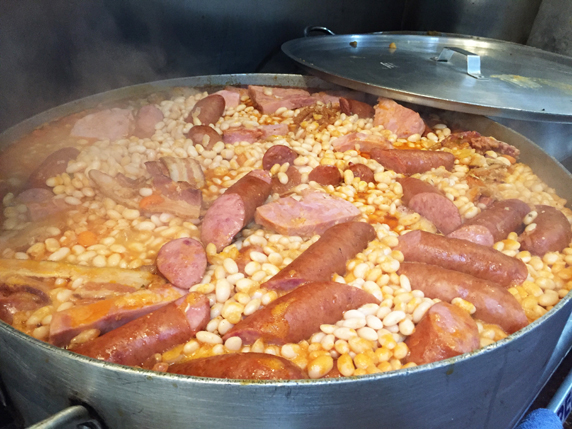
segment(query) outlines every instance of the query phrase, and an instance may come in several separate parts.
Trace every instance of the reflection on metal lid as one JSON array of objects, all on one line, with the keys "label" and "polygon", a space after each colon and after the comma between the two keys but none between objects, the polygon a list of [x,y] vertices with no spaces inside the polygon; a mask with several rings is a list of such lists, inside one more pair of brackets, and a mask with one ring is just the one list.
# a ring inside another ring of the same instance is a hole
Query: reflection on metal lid
[{"label": "reflection on metal lid", "polygon": [[572,58],[550,53],[522,45],[489,39],[475,39],[451,36],[435,36],[385,33],[381,34],[311,37],[289,41],[281,47],[285,53],[315,74],[329,81],[355,89],[408,102],[462,112],[518,119],[540,120],[572,123]]}]

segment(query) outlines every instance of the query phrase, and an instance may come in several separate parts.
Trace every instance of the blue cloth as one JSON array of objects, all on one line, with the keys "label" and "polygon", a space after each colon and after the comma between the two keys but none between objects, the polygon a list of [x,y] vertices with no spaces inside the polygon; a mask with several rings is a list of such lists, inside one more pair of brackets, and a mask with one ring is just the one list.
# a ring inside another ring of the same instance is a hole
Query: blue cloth
[{"label": "blue cloth", "polygon": [[539,408],[529,413],[521,422],[516,429],[562,429],[563,426],[560,420],[554,412],[548,409],[543,408]]}]

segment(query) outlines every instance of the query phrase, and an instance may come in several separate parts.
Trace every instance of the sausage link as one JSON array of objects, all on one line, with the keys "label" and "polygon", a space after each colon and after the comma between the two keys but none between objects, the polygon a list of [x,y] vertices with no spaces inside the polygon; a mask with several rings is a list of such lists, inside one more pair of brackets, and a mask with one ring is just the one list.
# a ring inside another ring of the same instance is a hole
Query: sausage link
[{"label": "sausage link", "polygon": [[346,222],[334,226],[326,230],[319,240],[313,244],[297,258],[273,277],[261,286],[267,289],[287,291],[307,283],[319,281],[330,281],[334,272],[343,275],[346,271],[346,264],[348,260],[367,247],[368,243],[376,237],[375,230],[371,225],[361,222]]},{"label": "sausage link", "polygon": [[318,282],[301,286],[277,299],[264,308],[257,311],[244,319],[236,325],[224,336],[225,340],[234,336],[240,337],[245,345],[251,344],[261,337],[265,342],[281,345],[287,343],[296,343],[308,337],[319,330],[320,325],[334,323],[340,319],[345,311],[357,308],[367,303],[380,303],[374,296],[358,288],[344,284],[333,282]]},{"label": "sausage link", "polygon": [[190,123],[193,123],[195,118],[199,119],[202,125],[208,125],[216,123],[224,112],[225,106],[225,101],[224,97],[218,94],[211,94],[197,102],[185,120]]},{"label": "sausage link", "polygon": [[351,99],[340,97],[339,100],[340,108],[341,112],[347,115],[352,115],[357,114],[361,118],[373,118],[375,113],[374,107],[366,103]]},{"label": "sausage link", "polygon": [[490,246],[497,242],[506,238],[510,232],[517,231],[521,228],[523,219],[530,210],[529,206],[521,200],[515,199],[507,199],[509,200],[498,201],[475,217],[466,221],[463,225],[448,234],[449,237],[467,240],[479,244]]},{"label": "sausage link", "polygon": [[462,218],[455,204],[445,196],[435,187],[418,179],[407,177],[396,180],[402,185],[403,191],[403,195],[402,200],[404,204],[430,221],[444,234],[451,232],[457,228],[462,224]]},{"label": "sausage link", "polygon": [[130,366],[141,365],[149,358],[156,353],[161,353],[192,338],[197,332],[205,327],[210,318],[210,307],[208,299],[203,294],[189,293],[188,295],[153,312],[132,321],[93,340],[76,347],[72,351],[89,357]]},{"label": "sausage link", "polygon": [[375,160],[385,168],[401,174],[410,175],[418,173],[423,173],[435,168],[443,166],[448,170],[453,169],[455,158],[453,154],[447,152],[443,152],[419,150],[407,150],[374,148],[370,154],[371,158]]},{"label": "sausage link", "polygon": [[[260,170],[255,170],[242,178],[233,185],[221,196],[214,202],[205,215],[201,230],[201,241],[206,245],[211,242],[216,245],[217,251],[221,251],[225,247],[230,244],[237,233],[253,220],[256,208],[265,202],[271,192],[271,181],[269,173]],[[267,181],[259,177],[262,172]]]},{"label": "sausage link", "polygon": [[296,365],[284,358],[263,353],[232,353],[223,355],[195,359],[182,363],[175,364],[169,367],[168,372],[193,376],[214,378],[235,379],[266,380],[280,380],[303,379],[308,378],[306,374]]},{"label": "sausage link", "polygon": [[559,210],[549,206],[543,205],[537,205],[536,210],[538,214],[535,220],[536,228],[532,231],[523,233],[520,238],[521,242],[521,249],[526,250],[535,255],[543,256],[546,252],[559,252],[566,248],[570,243],[572,239],[572,235],[570,223],[564,214]]},{"label": "sausage link", "polygon": [[403,253],[406,262],[419,262],[436,265],[448,269],[463,272],[485,280],[493,281],[507,287],[513,284],[520,284],[528,277],[528,271],[525,264],[520,260],[506,255],[492,248],[473,243],[469,241],[445,237],[418,230],[410,232],[399,237],[399,244],[395,249]]},{"label": "sausage link", "polygon": [[415,331],[405,341],[411,353],[406,358],[408,362],[414,362],[419,365],[434,362],[474,351],[479,348],[480,342],[478,330],[476,323],[465,310],[445,302],[439,302],[431,307],[417,325]]},{"label": "sausage link", "polygon": [[421,290],[428,298],[437,298],[443,301],[450,302],[456,297],[460,297],[470,302],[476,307],[475,318],[498,325],[510,335],[529,324],[527,318],[521,305],[507,289],[493,282],[488,281],[463,273],[442,268],[437,266],[420,263],[403,262],[400,266],[398,273],[407,276],[413,289]]}]

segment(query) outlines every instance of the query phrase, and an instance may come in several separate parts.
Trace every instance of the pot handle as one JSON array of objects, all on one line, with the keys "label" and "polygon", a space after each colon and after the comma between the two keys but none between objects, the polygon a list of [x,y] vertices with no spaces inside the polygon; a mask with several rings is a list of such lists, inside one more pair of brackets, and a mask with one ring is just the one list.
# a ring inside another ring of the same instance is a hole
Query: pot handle
[{"label": "pot handle", "polygon": [[304,30],[304,37],[309,37],[311,32],[321,32],[325,34],[326,35],[335,35],[335,33],[326,27],[322,26],[306,26]]},{"label": "pot handle", "polygon": [[81,405],[76,405],[67,408],[55,414],[40,422],[28,427],[28,429],[91,429],[104,429],[105,427],[95,418],[91,415],[87,408]]},{"label": "pot handle", "polygon": [[440,62],[448,62],[452,57],[456,53],[463,55],[466,59],[467,63],[467,75],[468,75],[476,79],[485,79],[481,72],[481,60],[479,55],[473,53],[468,51],[461,48],[453,47],[444,47],[438,57],[434,57],[433,60]]}]

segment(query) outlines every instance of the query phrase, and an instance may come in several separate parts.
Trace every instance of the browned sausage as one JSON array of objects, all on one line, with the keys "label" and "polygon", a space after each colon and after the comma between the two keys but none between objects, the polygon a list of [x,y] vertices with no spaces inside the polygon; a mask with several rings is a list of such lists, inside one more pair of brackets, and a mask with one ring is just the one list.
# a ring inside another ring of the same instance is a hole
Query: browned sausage
[{"label": "browned sausage", "polygon": [[296,167],[290,166],[286,172],[286,174],[288,177],[288,182],[285,184],[281,183],[278,177],[274,176],[272,179],[272,193],[277,193],[281,195],[288,193],[291,189],[301,184],[301,175]]},{"label": "browned sausage", "polygon": [[290,264],[261,286],[267,289],[284,291],[291,290],[303,284],[319,281],[330,281],[334,272],[343,275],[346,271],[346,264],[348,260],[367,247],[368,243],[376,237],[375,230],[371,225],[361,222],[346,222],[334,226],[325,231],[318,241],[313,244]]},{"label": "browned sausage", "polygon": [[268,149],[265,153],[263,157],[263,169],[269,171],[273,165],[277,164],[282,165],[288,163],[292,166],[294,161],[298,155],[295,151],[288,147],[283,145],[274,145]]},{"label": "browned sausage", "polygon": [[192,286],[200,282],[203,277],[207,264],[206,252],[200,242],[191,238],[181,238],[170,241],[161,247],[158,253],[156,263],[158,269],[167,279],[170,283],[179,288],[188,289]]},{"label": "browned sausage", "polygon": [[410,353],[406,359],[409,362],[414,362],[419,365],[434,362],[474,351],[480,346],[480,342],[478,330],[476,323],[466,311],[456,306],[444,302],[440,302],[432,306],[417,325],[415,331],[404,341],[409,346]]},{"label": "browned sausage", "polygon": [[342,176],[340,172],[337,167],[333,166],[323,165],[319,165],[312,170],[309,175],[308,178],[309,181],[314,181],[324,186],[330,185],[335,186],[339,185],[342,181]]},{"label": "browned sausage", "polygon": [[195,359],[182,363],[175,364],[169,367],[168,372],[179,374],[202,377],[232,379],[271,380],[279,380],[302,379],[308,378],[306,374],[296,365],[284,358],[264,353],[232,353],[227,354]]},{"label": "browned sausage", "polygon": [[468,220],[461,226],[452,232],[448,234],[449,237],[467,240],[479,244],[492,247],[494,243],[506,238],[510,232],[517,231],[522,225],[523,218],[530,210],[529,206],[520,200],[516,199],[510,199],[497,202],[473,218]]},{"label": "browned sausage", "polygon": [[366,103],[351,99],[340,97],[339,100],[340,108],[341,112],[347,115],[352,115],[357,114],[361,118],[373,118],[375,113],[374,107]]},{"label": "browned sausage", "polygon": [[225,101],[224,97],[218,94],[211,94],[197,102],[185,120],[190,123],[194,123],[194,118],[196,118],[200,121],[202,125],[209,125],[217,122],[224,112],[225,106]]},{"label": "browned sausage", "polygon": [[47,188],[46,181],[48,178],[56,176],[65,172],[69,161],[76,159],[79,154],[79,150],[72,147],[67,147],[56,151],[51,154],[33,171],[29,177],[25,188]]},{"label": "browned sausage", "polygon": [[265,202],[271,192],[271,179],[268,173],[264,171],[267,181],[260,178],[260,174],[264,170],[255,170],[242,178],[233,185],[211,205],[204,218],[201,231],[201,241],[205,246],[209,243],[213,243],[219,252],[225,247],[230,244],[237,233],[253,220],[256,208]]},{"label": "browned sausage", "polygon": [[210,309],[209,300],[202,294],[191,292],[186,296],[155,311],[132,321],[93,340],[76,347],[72,351],[89,357],[130,366],[140,365],[156,353],[161,353],[192,338],[198,331],[204,328],[210,319]]},{"label": "browned sausage", "polygon": [[192,127],[187,134],[187,137],[192,140],[195,145],[199,144],[203,146],[206,150],[210,150],[218,141],[223,141],[222,136],[218,132],[208,125],[198,125]]},{"label": "browned sausage", "polygon": [[426,172],[434,168],[444,166],[447,170],[451,170],[454,165],[455,158],[453,154],[445,152],[418,150],[381,149],[375,147],[370,154],[371,158],[375,160],[385,168],[402,174],[409,175]]},{"label": "browned sausage", "polygon": [[407,276],[413,289],[421,290],[429,298],[436,298],[448,302],[457,297],[464,299],[472,303],[477,308],[474,317],[488,323],[497,324],[510,335],[529,324],[527,318],[521,305],[507,289],[493,282],[488,281],[463,273],[442,268],[437,266],[419,263],[402,262],[398,272]]},{"label": "browned sausage", "polygon": [[319,330],[320,324],[330,324],[340,320],[345,311],[358,308],[367,303],[380,303],[377,299],[371,294],[353,286],[334,282],[316,282],[301,286],[277,299],[264,308],[257,311],[244,319],[236,325],[224,336],[224,340],[234,336],[240,337],[245,345],[251,344],[260,338],[269,343],[281,345],[287,343],[296,343],[308,337]]},{"label": "browned sausage", "polygon": [[521,250],[526,250],[535,255],[542,256],[548,252],[557,252],[561,251],[568,246],[572,238],[571,226],[566,217],[561,211],[552,207],[544,205],[537,205],[536,210],[538,214],[535,220],[536,228],[529,232],[525,232],[520,236],[521,246]]},{"label": "browned sausage", "polygon": [[513,284],[520,284],[528,277],[528,271],[525,264],[520,260],[506,255],[492,248],[473,243],[465,240],[450,238],[417,230],[405,234],[399,237],[399,243],[395,250],[399,250],[403,253],[405,262],[419,262],[436,265],[448,269],[463,272],[487,280],[495,282],[507,287]]},{"label": "browned sausage", "polygon": [[364,164],[359,163],[353,164],[351,162],[347,169],[353,172],[354,177],[358,177],[362,181],[370,183],[375,183],[374,174],[372,170]]},{"label": "browned sausage", "polygon": [[407,177],[396,180],[402,185],[403,191],[402,201],[408,207],[421,215],[433,223],[442,234],[447,234],[459,227],[462,223],[462,218],[455,204],[444,195],[435,187],[418,179]]}]

